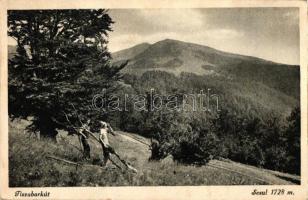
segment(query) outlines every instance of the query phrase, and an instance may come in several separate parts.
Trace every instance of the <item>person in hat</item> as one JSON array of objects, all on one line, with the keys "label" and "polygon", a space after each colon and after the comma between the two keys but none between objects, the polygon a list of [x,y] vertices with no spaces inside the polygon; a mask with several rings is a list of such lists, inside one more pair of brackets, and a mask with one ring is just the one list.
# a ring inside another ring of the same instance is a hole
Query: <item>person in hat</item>
[{"label": "person in hat", "polygon": [[110,146],[108,138],[108,133],[109,133],[115,136],[114,132],[110,125],[103,121],[100,121],[100,126],[99,139],[102,145],[103,153],[103,165],[106,165],[108,161],[109,159],[110,161],[110,154],[115,152],[113,148]]},{"label": "person in hat", "polygon": [[137,173],[137,170],[124,160],[120,157],[118,153],[113,149],[109,143],[108,137],[108,133],[113,134],[111,135],[115,136],[115,134],[111,126],[107,123],[103,121],[100,121],[100,128],[99,139],[102,146],[103,152],[103,166],[106,166],[108,161],[110,161],[118,167],[119,167],[117,164],[110,159],[110,155],[112,154],[116,156],[126,167],[136,173]]}]

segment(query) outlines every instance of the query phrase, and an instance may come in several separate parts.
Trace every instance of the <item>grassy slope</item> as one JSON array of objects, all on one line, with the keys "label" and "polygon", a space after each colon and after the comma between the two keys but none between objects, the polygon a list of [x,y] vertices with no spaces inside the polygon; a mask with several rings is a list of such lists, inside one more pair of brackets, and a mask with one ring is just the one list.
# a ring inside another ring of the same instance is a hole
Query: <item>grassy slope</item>
[{"label": "grassy slope", "polygon": [[[232,162],[212,160],[208,166],[198,167],[181,165],[167,159],[160,162],[147,162],[150,153],[147,147],[141,143],[128,138],[136,135],[120,132],[118,136],[110,137],[110,142],[122,157],[131,163],[134,167],[138,169],[138,173],[122,172],[118,169],[113,168],[112,165],[104,169],[97,166],[83,166],[77,167],[45,158],[46,155],[52,155],[76,162],[80,160],[81,154],[79,150],[79,144],[76,136],[68,136],[62,132],[58,138],[58,144],[53,144],[38,140],[34,138],[29,138],[23,133],[25,122],[15,122],[10,123],[9,144],[9,165],[10,187],[58,186],[108,186],[173,185],[236,185],[240,184],[244,185],[257,184],[293,184],[275,176],[270,172],[252,167]],[[92,158],[97,159],[100,155],[100,147],[91,141],[92,151]],[[141,141],[148,142],[143,137],[137,136]],[[217,168],[212,166],[220,166],[232,171]],[[236,170],[238,172],[231,172]]]}]

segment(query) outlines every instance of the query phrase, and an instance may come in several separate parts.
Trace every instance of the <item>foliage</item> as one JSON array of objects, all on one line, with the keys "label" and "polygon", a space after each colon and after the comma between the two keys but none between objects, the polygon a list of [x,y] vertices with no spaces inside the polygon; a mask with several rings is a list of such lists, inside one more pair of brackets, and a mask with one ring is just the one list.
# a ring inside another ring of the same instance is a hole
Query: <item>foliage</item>
[{"label": "foliage", "polygon": [[[57,134],[57,129],[63,129],[71,132],[71,125],[80,126],[76,116],[76,110],[85,118],[91,118],[95,120],[99,117],[107,117],[104,115],[99,115],[90,108],[93,95],[99,92],[104,88],[111,91],[117,88],[117,81],[121,78],[119,72],[126,64],[116,67],[109,64],[110,55],[106,46],[107,42],[108,31],[111,31],[111,24],[113,23],[106,10],[99,9],[97,10],[43,10],[17,11],[13,10],[8,12],[8,35],[16,40],[17,44],[17,53],[9,62],[9,113],[12,118],[20,117],[25,118],[32,116],[32,124],[29,128],[33,131],[40,131],[42,137],[46,137],[54,139]],[[71,124],[67,121],[65,114],[70,119]]]},{"label": "foliage", "polygon": [[298,107],[292,111],[291,115],[287,118],[288,124],[284,140],[286,144],[285,145],[288,151],[287,158],[287,164],[286,168],[292,173],[300,174],[301,162],[300,163],[301,157],[301,144],[300,140],[301,136],[301,121],[300,108]]},{"label": "foliage", "polygon": [[[144,136],[153,138],[157,140],[158,144],[152,153],[151,159],[161,159],[171,154],[175,160],[185,163],[205,164],[210,159],[217,157],[222,157],[243,163],[276,170],[299,174],[300,170],[300,111],[298,107],[294,109],[289,117],[284,118],[285,115],[267,108],[259,104],[263,99],[270,98],[263,94],[268,92],[273,95],[282,97],[286,103],[290,101],[281,94],[275,94],[273,90],[264,91],[263,85],[253,84],[249,85],[249,91],[236,86],[237,82],[231,81],[226,85],[226,80],[212,79],[206,76],[205,77],[192,74],[182,74],[179,78],[166,72],[153,71],[145,73],[139,77],[132,75],[126,75],[124,78],[125,82],[131,86],[130,91],[125,91],[134,94],[145,95],[152,87],[164,100],[168,94],[180,95],[183,94],[198,93],[202,88],[205,92],[210,87],[213,94],[219,94],[221,98],[219,112],[187,111],[171,111],[166,109],[149,112],[145,111],[140,112],[133,109],[131,104],[129,112],[121,112],[123,124],[121,128],[128,131],[136,132]],[[254,99],[241,98],[237,95],[249,94],[255,92],[259,93],[261,99]],[[228,88],[238,88],[239,90],[228,90]]]}]

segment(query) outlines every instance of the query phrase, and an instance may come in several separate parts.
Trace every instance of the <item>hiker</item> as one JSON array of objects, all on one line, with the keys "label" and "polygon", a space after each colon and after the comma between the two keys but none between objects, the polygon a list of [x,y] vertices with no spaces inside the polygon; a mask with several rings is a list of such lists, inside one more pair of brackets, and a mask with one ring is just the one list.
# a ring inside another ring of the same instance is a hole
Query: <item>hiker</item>
[{"label": "hiker", "polygon": [[115,153],[115,152],[111,146],[110,146],[108,138],[108,133],[110,133],[115,136],[114,132],[110,125],[105,122],[101,121],[100,122],[100,128],[99,139],[101,143],[103,151],[103,165],[106,165],[108,161],[109,159],[110,161],[110,153]]},{"label": "hiker", "polygon": [[117,164],[110,159],[110,154],[112,154],[116,156],[126,167],[136,173],[137,173],[137,170],[124,160],[120,158],[120,157],[116,151],[110,146],[108,138],[108,133],[111,133],[114,137],[115,135],[115,134],[112,128],[108,123],[101,121],[100,122],[100,127],[99,140],[102,146],[103,152],[103,166],[106,166],[107,162],[110,161],[114,164],[119,167]]},{"label": "hiker", "polygon": [[86,131],[90,129],[89,124],[90,124],[90,120],[87,120],[86,124],[85,124],[78,130],[79,136],[79,138],[83,147],[83,158],[87,160],[89,160],[91,156],[90,155],[90,146],[88,142],[88,137],[89,139],[88,131]]}]

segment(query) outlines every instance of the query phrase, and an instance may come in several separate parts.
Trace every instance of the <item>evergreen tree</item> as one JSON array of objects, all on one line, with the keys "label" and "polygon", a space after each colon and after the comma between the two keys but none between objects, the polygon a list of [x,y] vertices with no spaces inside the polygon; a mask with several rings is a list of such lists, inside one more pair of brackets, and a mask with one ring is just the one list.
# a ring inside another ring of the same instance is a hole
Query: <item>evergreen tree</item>
[{"label": "evergreen tree", "polygon": [[[97,10],[25,10],[21,11],[15,10],[8,11],[8,35],[16,40],[17,44],[17,55],[12,58],[9,62],[9,113],[12,118],[20,117],[25,118],[32,115],[32,124],[28,127],[33,131],[39,131],[42,137],[54,139],[57,134],[57,129],[72,131],[71,127],[82,125],[79,121],[88,118],[96,119],[106,117],[106,113],[101,114],[91,108],[92,97],[105,87],[110,95],[113,91],[117,89],[117,82],[121,77],[119,71],[126,65],[116,66],[111,66],[109,62],[110,56],[107,47],[108,32],[112,30],[111,26],[113,22],[106,10],[99,9]],[[78,119],[77,113],[79,113],[81,119]]]}]

